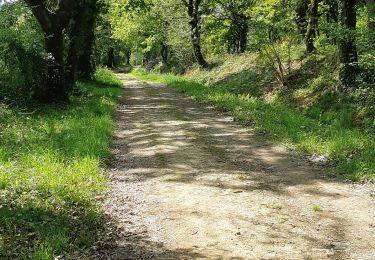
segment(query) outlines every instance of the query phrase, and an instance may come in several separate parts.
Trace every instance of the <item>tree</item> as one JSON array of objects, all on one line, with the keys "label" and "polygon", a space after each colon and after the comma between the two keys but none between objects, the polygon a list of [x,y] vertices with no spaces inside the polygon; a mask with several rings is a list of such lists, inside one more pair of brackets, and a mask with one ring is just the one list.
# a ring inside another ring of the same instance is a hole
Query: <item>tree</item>
[{"label": "tree", "polygon": [[309,8],[309,19],[307,28],[306,33],[305,41],[306,45],[306,51],[307,53],[311,53],[315,51],[316,49],[314,45],[314,40],[316,36],[316,32],[318,24],[318,10],[319,0],[311,0]]},{"label": "tree", "polygon": [[225,11],[225,15],[230,22],[230,26],[229,30],[230,36],[230,44],[232,48],[235,53],[243,53],[247,50],[247,46],[249,29],[249,17],[247,13],[248,9],[254,4],[252,0],[219,0],[219,2]]},{"label": "tree", "polygon": [[346,90],[347,88],[352,87],[355,83],[356,76],[358,71],[358,57],[357,53],[355,32],[356,28],[356,0],[338,0],[339,16],[339,25],[341,37],[340,35],[339,40],[339,52],[340,70],[339,75],[340,83],[342,90]]},{"label": "tree", "polygon": [[114,51],[115,51],[113,47],[110,47],[109,51],[108,52],[108,56],[107,67],[110,68],[114,68],[115,64],[115,56]]},{"label": "tree", "polygon": [[328,9],[326,13],[327,22],[331,22],[336,23],[338,22],[338,2],[335,0],[324,0],[324,4],[328,7]]},{"label": "tree", "polygon": [[95,26],[99,11],[98,0],[86,0],[85,3],[78,6],[74,17],[72,18],[68,33],[70,43],[69,48],[69,52],[67,60],[68,79],[72,85],[76,78],[87,80],[92,79],[95,71],[95,60],[93,56],[95,39]]},{"label": "tree", "polygon": [[200,9],[200,6],[202,2],[202,0],[182,0],[187,9],[187,12],[190,19],[189,21],[190,27],[190,31],[191,39],[195,57],[199,65],[203,68],[207,68],[208,64],[205,59],[202,53],[201,48],[201,35],[200,31],[201,25],[200,25],[202,17],[201,18],[202,13]]},{"label": "tree", "polygon": [[375,37],[375,0],[366,0],[367,9],[368,15],[368,25],[367,23],[369,33],[370,35],[370,40],[374,45]]},{"label": "tree", "polygon": [[256,4],[251,10],[252,24],[253,28],[252,39],[253,43],[259,51],[261,57],[266,61],[268,66],[273,70],[280,84],[286,85],[287,77],[287,73],[291,73],[292,65],[291,48],[297,37],[298,27],[296,23],[295,13],[296,7],[292,5],[293,1],[277,0],[271,0],[269,1],[264,1],[260,4]]},{"label": "tree", "polygon": [[67,82],[66,78],[64,62],[64,32],[73,16],[77,3],[75,0],[63,0],[59,1],[54,11],[48,10],[46,1],[42,0],[25,0],[41,27],[44,33],[45,49],[47,53],[51,55],[48,62],[48,76],[47,89],[41,98],[45,101],[49,101],[68,100],[70,91],[72,88],[71,82]]},{"label": "tree", "polygon": [[300,35],[304,38],[306,37],[307,24],[308,24],[307,20],[307,16],[309,7],[308,1],[306,0],[298,0],[296,3],[296,10],[295,8],[296,16],[296,24],[297,24]]},{"label": "tree", "polygon": [[323,0],[322,3],[322,17],[323,17],[327,18],[324,20],[326,21],[322,20],[322,24],[323,24],[321,29],[322,33],[326,36],[329,41],[328,42],[333,45],[337,45],[337,37],[338,11],[338,1],[336,0]]},{"label": "tree", "polygon": [[20,101],[24,102],[30,100],[44,90],[46,79],[46,68],[45,64],[44,37],[39,25],[28,7],[23,2],[19,2],[6,3],[0,6],[0,100]]},{"label": "tree", "polygon": [[152,3],[148,3],[142,6],[134,5],[128,8],[121,8],[121,5],[111,5],[109,12],[108,19],[111,23],[113,31],[113,36],[117,41],[121,42],[121,52],[124,56],[125,65],[129,65],[131,53],[142,53],[144,66],[153,68],[159,60],[159,56],[163,61],[165,57],[168,57],[167,39],[168,23],[165,16],[166,8],[162,9],[161,5],[165,5],[165,3],[155,1]]}]

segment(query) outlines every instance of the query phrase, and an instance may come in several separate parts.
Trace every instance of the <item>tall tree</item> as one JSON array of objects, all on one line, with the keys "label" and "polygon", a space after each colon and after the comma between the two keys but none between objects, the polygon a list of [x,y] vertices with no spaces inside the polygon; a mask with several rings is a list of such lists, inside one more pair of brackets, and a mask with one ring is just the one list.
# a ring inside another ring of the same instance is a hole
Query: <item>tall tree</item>
[{"label": "tall tree", "polygon": [[308,24],[307,20],[309,4],[308,5],[308,0],[298,0],[296,3],[296,9],[295,7],[296,17],[296,23],[298,27],[298,30],[300,34],[302,39],[306,37],[307,24]]},{"label": "tall tree", "polygon": [[358,57],[357,53],[355,32],[356,28],[356,0],[338,0],[339,20],[339,26],[341,31],[341,35],[339,38],[339,48],[340,70],[339,75],[340,83],[342,90],[346,90],[346,89],[354,86],[358,68]]},{"label": "tall tree", "polygon": [[99,14],[98,0],[86,0],[85,3],[78,6],[70,25],[68,34],[70,42],[69,49],[69,53],[67,59],[67,72],[68,80],[72,85],[77,78],[88,80],[92,78],[95,71],[95,60],[93,56],[95,37],[95,26],[98,14]]},{"label": "tall tree", "polygon": [[309,12],[309,17],[305,40],[306,46],[306,52],[309,53],[313,53],[316,49],[314,45],[314,40],[316,36],[316,32],[318,24],[318,12],[319,0],[312,0],[310,1]]},{"label": "tall tree", "polygon": [[[86,79],[90,79],[94,73],[95,65],[92,58],[95,37],[94,32],[94,27],[98,11],[98,0],[64,0],[54,1],[55,5],[51,7],[48,1],[42,0],[25,0],[32,11],[44,33],[45,47],[46,52],[50,55],[47,66],[48,72],[47,88],[44,92],[41,97],[45,101],[53,101],[68,100],[69,94],[73,87],[77,76]],[[64,39],[68,38],[69,46],[64,46]]]},{"label": "tall tree", "polygon": [[330,23],[337,23],[338,21],[338,4],[337,0],[324,0],[323,2],[328,8],[327,12],[326,13],[327,22]]},{"label": "tall tree", "polygon": [[73,0],[59,0],[56,7],[53,11],[48,8],[45,0],[25,0],[25,1],[31,9],[42,29],[44,33],[45,47],[46,52],[51,55],[51,59],[49,60],[47,89],[41,98],[48,101],[68,100],[68,94],[72,87],[71,83],[66,81],[64,61],[64,32],[73,16],[75,9],[77,5],[77,1]]},{"label": "tall tree", "polygon": [[375,45],[374,40],[375,42],[375,0],[366,0],[367,9],[368,15],[368,29],[370,36],[370,41]]},{"label": "tall tree", "polygon": [[208,64],[205,59],[202,53],[201,48],[201,35],[200,31],[201,25],[200,26],[202,15],[202,11],[201,13],[200,6],[203,0],[182,0],[187,9],[187,12],[190,19],[189,21],[190,27],[190,32],[194,53],[195,57],[198,63],[201,67],[206,68],[208,67]]},{"label": "tall tree", "polygon": [[230,22],[230,26],[229,30],[230,34],[230,43],[232,48],[235,53],[244,53],[247,49],[248,38],[249,30],[249,17],[246,12],[253,4],[253,0],[219,0],[219,2],[224,9]]}]

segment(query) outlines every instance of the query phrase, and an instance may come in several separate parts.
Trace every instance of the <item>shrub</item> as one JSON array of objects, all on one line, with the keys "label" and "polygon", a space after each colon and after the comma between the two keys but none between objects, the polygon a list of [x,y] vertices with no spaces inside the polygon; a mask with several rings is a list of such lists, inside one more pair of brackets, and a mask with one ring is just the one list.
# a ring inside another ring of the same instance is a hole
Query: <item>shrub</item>
[{"label": "shrub", "polygon": [[46,75],[46,56],[43,50],[43,36],[29,10],[21,3],[5,4],[0,9],[0,99],[16,101],[20,100],[24,101],[29,100],[44,88],[44,84]]}]

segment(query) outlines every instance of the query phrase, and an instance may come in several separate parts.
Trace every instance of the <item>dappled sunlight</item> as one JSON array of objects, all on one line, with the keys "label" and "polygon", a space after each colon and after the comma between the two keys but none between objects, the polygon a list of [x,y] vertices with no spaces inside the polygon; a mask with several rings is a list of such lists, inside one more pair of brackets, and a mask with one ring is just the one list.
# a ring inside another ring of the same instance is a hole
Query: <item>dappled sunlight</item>
[{"label": "dappled sunlight", "polygon": [[[280,184],[286,183],[288,185],[273,185],[270,191],[279,192],[287,192],[284,186],[314,183],[317,176],[312,168],[307,171],[306,166],[300,166],[296,164],[294,170],[290,170],[291,161],[284,147],[267,145],[267,142],[254,137],[254,133],[246,129],[232,123],[233,119],[227,116],[216,116],[217,112],[207,109],[202,109],[202,105],[197,104],[187,97],[183,97],[178,94],[171,92],[162,91],[164,87],[160,85],[146,85],[134,79],[125,83],[134,94],[126,98],[128,103],[118,109],[126,121],[122,130],[118,132],[118,136],[126,145],[130,149],[127,156],[132,156],[134,160],[139,161],[145,160],[147,164],[153,165],[164,164],[159,175],[167,175],[166,179],[177,181],[182,178],[181,182],[195,182],[196,176],[190,179],[184,177],[195,171],[199,171],[201,176],[208,179],[206,183],[200,176],[199,184],[213,186],[217,185],[209,178],[214,178],[218,175],[238,175],[238,186],[230,176],[227,186],[240,188],[246,189],[242,182],[243,178],[257,180],[260,174],[265,183],[268,177]],[[152,100],[146,94],[153,92]],[[301,177],[305,175],[310,175],[309,179]],[[226,187],[222,182],[219,186]],[[152,91],[148,89],[156,89],[159,91]],[[186,163],[181,165],[180,161]],[[247,188],[251,190],[255,188]]]},{"label": "dappled sunlight", "polygon": [[[115,193],[122,193],[132,201],[139,197],[145,199],[139,206],[139,215],[136,220],[147,226],[147,244],[162,241],[164,246],[172,251],[183,248],[192,252],[199,253],[202,258],[237,255],[257,258],[263,257],[266,250],[278,250],[282,255],[294,258],[293,248],[296,245],[306,251],[315,247],[324,248],[313,253],[324,258],[329,250],[336,247],[330,247],[327,238],[327,232],[331,233],[331,240],[345,240],[346,228],[349,224],[346,217],[336,217],[328,211],[321,213],[314,213],[312,206],[318,203],[321,207],[332,208],[332,213],[341,209],[338,202],[343,203],[348,199],[348,188],[332,189],[343,185],[340,180],[324,178],[320,168],[312,166],[290,153],[285,147],[271,144],[251,130],[238,125],[226,114],[215,111],[203,104],[198,104],[190,98],[169,90],[161,85],[141,82],[126,75],[125,87],[127,95],[118,110],[120,118],[114,151],[116,157],[110,173]],[[321,225],[325,225],[325,231],[317,232]],[[307,218],[309,225],[304,224]]]}]

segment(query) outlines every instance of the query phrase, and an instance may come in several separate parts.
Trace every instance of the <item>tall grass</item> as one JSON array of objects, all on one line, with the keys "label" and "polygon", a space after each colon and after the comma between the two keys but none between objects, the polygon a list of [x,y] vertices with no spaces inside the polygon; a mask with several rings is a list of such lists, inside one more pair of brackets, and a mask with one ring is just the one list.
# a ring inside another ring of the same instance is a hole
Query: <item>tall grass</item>
[{"label": "tall grass", "polygon": [[94,241],[101,224],[101,217],[95,197],[105,190],[106,180],[102,172],[101,166],[110,159],[110,148],[114,126],[113,114],[121,93],[121,84],[110,71],[100,69],[96,75],[96,81],[77,83],[77,93],[71,97],[70,104],[37,106],[32,109],[24,110],[4,106],[0,108],[0,259],[53,259],[57,256],[67,256],[78,248],[87,246]]},{"label": "tall grass", "polygon": [[132,74],[141,79],[155,81],[165,84],[179,91],[186,93],[201,102],[209,102],[217,108],[229,111],[236,118],[245,123],[255,124],[258,128],[266,131],[270,137],[276,140],[293,144],[299,149],[306,152],[324,155],[337,165],[336,169],[338,174],[343,174],[349,179],[356,181],[362,179],[375,179],[375,134],[362,132],[355,128],[346,124],[339,123],[344,120],[339,117],[324,122],[307,116],[297,109],[283,104],[274,104],[268,103],[259,98],[251,96],[247,94],[237,94],[226,88],[204,85],[189,78],[185,77],[166,74],[147,74],[140,71],[134,71]]}]

